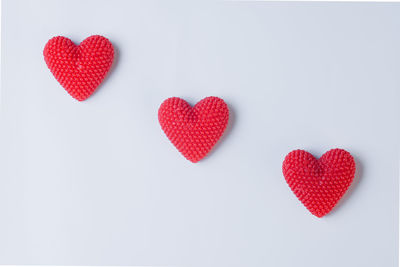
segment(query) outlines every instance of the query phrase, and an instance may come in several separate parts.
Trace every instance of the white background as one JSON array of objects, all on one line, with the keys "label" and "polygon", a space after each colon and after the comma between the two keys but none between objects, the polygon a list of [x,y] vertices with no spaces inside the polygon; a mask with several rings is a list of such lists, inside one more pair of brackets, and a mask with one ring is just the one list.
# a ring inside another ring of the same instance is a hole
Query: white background
[{"label": "white background", "polygon": [[[164,1],[5,0],[3,4],[0,181],[0,264],[237,266],[270,266],[281,267],[304,266],[335,266],[397,267],[398,231],[398,198],[400,115],[400,4],[221,2],[196,3]],[[352,153],[358,163],[355,182],[338,206],[326,217],[319,219],[311,215],[292,194],[281,173],[281,165],[285,155],[295,148],[305,149],[318,156],[337,146]],[[219,96],[227,102],[231,111],[230,125],[222,140],[207,158],[196,164],[186,161],[166,138],[157,122],[157,110],[162,101],[171,96],[183,97],[192,104],[209,95]],[[100,34],[109,38],[117,50],[117,58],[110,75],[94,95],[82,104],[71,98],[54,79],[44,62],[42,52],[47,40],[56,35],[67,36],[77,43],[93,34]]]}]

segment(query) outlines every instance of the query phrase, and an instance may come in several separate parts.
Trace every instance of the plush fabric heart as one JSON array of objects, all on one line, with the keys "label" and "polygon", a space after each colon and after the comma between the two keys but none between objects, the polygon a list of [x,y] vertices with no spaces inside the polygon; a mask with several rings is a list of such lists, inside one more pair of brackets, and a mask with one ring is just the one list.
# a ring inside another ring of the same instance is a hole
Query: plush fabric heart
[{"label": "plush fabric heart", "polygon": [[316,159],[312,154],[302,150],[297,150],[293,151],[287,155],[283,163],[283,174],[289,186],[296,196],[311,213],[319,218],[329,213],[346,192],[353,180],[356,168],[354,160],[350,153],[342,149],[332,149],[324,154],[320,159]]},{"label": "plush fabric heart", "polygon": [[114,50],[110,41],[104,37],[97,35],[86,38],[80,45],[75,45],[70,39],[60,36],[55,37],[49,40],[45,46],[43,53],[46,64],[56,79],[65,89],[70,95],[79,101],[83,101],[89,97],[101,83],[110,69],[113,62],[114,54]]},{"label": "plush fabric heart", "polygon": [[215,97],[209,97],[205,98],[196,104],[193,108],[184,100],[179,98],[174,97],[166,100],[161,104],[158,113],[159,122],[166,135],[179,151],[189,160],[194,163],[197,162],[206,156],[223,134],[228,123],[229,117],[229,110],[226,104],[222,99]]}]

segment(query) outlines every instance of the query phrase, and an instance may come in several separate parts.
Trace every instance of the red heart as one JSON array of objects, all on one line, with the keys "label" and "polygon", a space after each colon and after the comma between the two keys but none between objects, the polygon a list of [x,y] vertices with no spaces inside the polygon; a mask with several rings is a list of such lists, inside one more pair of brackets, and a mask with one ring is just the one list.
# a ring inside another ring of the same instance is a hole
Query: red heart
[{"label": "red heart", "polygon": [[355,162],[350,153],[342,149],[332,149],[324,154],[320,159],[316,159],[312,154],[302,150],[297,150],[293,151],[287,155],[283,163],[283,174],[289,186],[296,196],[311,213],[318,217],[322,217],[330,212],[345,193],[352,182],[355,174]]},{"label": "red heart", "polygon": [[206,156],[223,134],[226,128],[229,118],[229,110],[226,104],[222,99],[215,97],[209,97],[205,98],[196,104],[193,108],[184,100],[179,98],[174,97],[166,100],[161,104],[158,113],[159,122],[166,135],[179,151],[189,160],[194,163],[197,162]]},{"label": "red heart", "polygon": [[89,97],[101,83],[110,69],[114,58],[114,50],[110,41],[104,37],[98,35],[94,35],[87,38],[78,46],[73,43],[70,39],[60,36],[55,37],[49,40],[46,45],[43,52],[45,61],[48,67],[56,79],[65,89],[70,95],[79,101],[83,101]]}]

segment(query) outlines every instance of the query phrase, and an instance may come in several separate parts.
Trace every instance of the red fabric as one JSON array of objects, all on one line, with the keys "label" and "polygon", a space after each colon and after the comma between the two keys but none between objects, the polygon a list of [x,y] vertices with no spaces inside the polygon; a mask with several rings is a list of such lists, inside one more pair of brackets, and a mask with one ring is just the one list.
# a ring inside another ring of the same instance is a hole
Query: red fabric
[{"label": "red fabric", "polygon": [[226,104],[222,99],[215,97],[209,97],[205,98],[196,104],[193,108],[184,100],[179,98],[174,97],[166,100],[162,103],[159,109],[158,114],[159,121],[162,128],[166,135],[179,151],[190,161],[194,163],[205,157],[221,137],[227,126],[229,118],[229,110]]},{"label": "red fabric", "polygon": [[332,149],[324,154],[320,159],[316,159],[312,154],[302,150],[297,150],[293,151],[287,155],[283,163],[283,174],[289,186],[296,196],[311,213],[319,218],[329,213],[346,192],[353,180],[356,168],[354,160],[350,153],[342,149]]},{"label": "red fabric", "polygon": [[110,41],[104,37],[98,35],[94,35],[87,38],[78,46],[73,43],[70,39],[59,36],[53,38],[48,41],[43,52],[46,64],[57,80],[65,89],[70,95],[79,101],[83,101],[89,97],[101,83],[110,69],[114,58],[114,50]]}]

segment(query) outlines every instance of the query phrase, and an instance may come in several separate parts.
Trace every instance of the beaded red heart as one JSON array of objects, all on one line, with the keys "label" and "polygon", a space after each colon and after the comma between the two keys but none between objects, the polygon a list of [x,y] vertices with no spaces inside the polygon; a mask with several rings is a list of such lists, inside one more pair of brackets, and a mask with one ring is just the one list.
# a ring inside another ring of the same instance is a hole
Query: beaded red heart
[{"label": "beaded red heart", "polygon": [[342,197],[348,189],[352,182],[355,174],[356,167],[355,162],[350,153],[342,149],[332,149],[324,154],[320,159],[316,159],[312,154],[303,150],[296,150],[289,153],[286,157],[283,163],[283,174],[290,188],[297,197],[312,214],[318,217],[322,217],[330,212],[337,203]]},{"label": "beaded red heart", "polygon": [[227,126],[229,118],[229,110],[227,104],[221,99],[217,97],[210,97],[204,98],[192,108],[185,100],[175,97],[165,100],[161,105],[158,112],[158,118],[162,129],[173,144],[183,155],[185,158],[194,163],[199,161],[207,155],[223,134]]},{"label": "beaded red heart", "polygon": [[45,46],[43,53],[46,64],[56,79],[70,95],[79,101],[85,100],[92,94],[105,78],[112,65],[114,57],[114,51],[113,46],[110,41],[106,38],[98,35],[94,35],[87,38],[77,46],[68,38],[60,36],[55,37],[49,40]]}]

